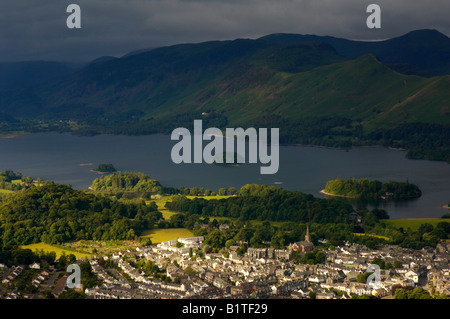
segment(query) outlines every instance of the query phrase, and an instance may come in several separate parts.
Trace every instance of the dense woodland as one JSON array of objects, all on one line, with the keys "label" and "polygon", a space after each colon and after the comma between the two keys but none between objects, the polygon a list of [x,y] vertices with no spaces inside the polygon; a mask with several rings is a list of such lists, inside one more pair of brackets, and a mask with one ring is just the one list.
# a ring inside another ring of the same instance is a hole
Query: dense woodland
[{"label": "dense woodland", "polygon": [[408,150],[406,157],[412,159],[423,159],[445,161],[450,164],[450,124],[440,124],[422,123],[418,123],[408,123],[402,124],[390,129],[382,129],[373,131],[365,137],[368,142],[373,141],[380,145],[390,147],[399,148],[403,148]]},{"label": "dense woodland", "polygon": [[28,189],[7,198],[0,204],[0,237],[3,245],[22,245],[39,242],[54,244],[75,240],[89,239],[98,240],[121,239],[136,239],[144,229],[152,228],[154,224],[162,216],[157,210],[156,204],[147,205],[143,202],[139,204],[122,202],[104,197],[99,197],[83,191],[74,190],[68,186],[62,185],[49,184],[42,186]]},{"label": "dense woodland", "polygon": [[113,164],[99,164],[95,171],[103,173],[109,173],[116,172],[116,170]]},{"label": "dense woodland", "polygon": [[244,185],[239,191],[238,196],[217,200],[208,200],[201,198],[188,199],[183,196],[175,196],[172,201],[166,203],[166,207],[171,210],[183,212],[189,214],[199,214],[205,216],[216,216],[237,218],[243,220],[293,221],[296,222],[304,222],[309,221],[321,223],[344,222],[348,221],[348,215],[353,209],[351,204],[338,200],[332,200],[321,199],[299,192],[291,192],[275,186],[255,185]]},{"label": "dense woodland", "polygon": [[[203,188],[196,187],[188,188],[182,186],[178,188],[162,186],[158,181],[143,173],[137,172],[119,172],[112,174],[103,176],[94,180],[90,188],[95,191],[103,191],[115,193],[117,195],[132,196],[125,194],[130,192],[137,193],[148,200],[152,194],[158,194],[169,195],[178,194],[195,196],[200,195],[210,196],[211,195],[216,195],[216,192]],[[237,191],[235,188],[231,187],[227,189],[223,188],[219,189],[219,195],[235,194]]]},{"label": "dense woodland", "polygon": [[408,182],[401,183],[401,182],[390,181],[385,183],[375,180],[371,181],[363,178],[358,180],[353,179],[343,180],[339,179],[327,181],[324,191],[330,194],[355,198],[371,200],[388,199],[402,200],[420,197],[421,196],[421,192],[417,185],[412,184]]},{"label": "dense woodland", "polygon": [[149,192],[160,193],[162,190],[162,185],[157,181],[142,173],[122,172],[111,174],[103,176],[94,180],[90,188],[97,191],[116,191],[114,192],[122,191]]}]

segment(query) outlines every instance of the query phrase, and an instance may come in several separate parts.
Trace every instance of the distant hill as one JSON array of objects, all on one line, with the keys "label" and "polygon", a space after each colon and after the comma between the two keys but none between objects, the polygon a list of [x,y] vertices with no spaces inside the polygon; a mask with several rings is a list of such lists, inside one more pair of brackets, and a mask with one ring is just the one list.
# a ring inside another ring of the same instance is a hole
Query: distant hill
[{"label": "distant hill", "polygon": [[282,44],[303,42],[318,41],[332,45],[339,54],[348,58],[353,59],[368,54],[374,54],[382,63],[404,70],[408,67],[407,72],[421,75],[425,74],[430,75],[441,75],[450,74],[450,39],[446,36],[436,30],[416,30],[408,33],[402,36],[387,40],[381,41],[355,41],[327,36],[304,35],[292,34],[274,34],[263,37],[261,39],[275,43]]},{"label": "distant hill", "polygon": [[[6,116],[33,124],[33,130],[71,130],[78,134],[110,133],[131,134],[168,133],[178,126],[191,127],[194,119],[203,118],[205,126],[273,126],[280,128],[282,142],[347,147],[353,145],[379,144],[413,149],[412,157],[450,160],[450,142],[448,136],[450,121],[450,39],[436,30],[418,30],[397,38],[376,42],[366,42],[310,35],[274,34],[254,40],[213,41],[196,44],[183,44],[135,52],[121,58],[103,57],[68,75],[20,88],[0,90],[0,112],[3,118],[12,120]],[[36,120],[50,122],[51,126],[43,128]],[[17,125],[8,124],[2,130],[13,130]],[[72,120],[70,126],[60,126],[61,121]]]},{"label": "distant hill", "polygon": [[33,117],[43,113],[41,98],[39,95],[34,93],[34,87],[54,81],[60,81],[67,78],[76,72],[77,69],[81,68],[81,64],[75,64],[47,61],[27,61],[23,62],[6,62],[0,63],[0,113],[6,113],[11,116],[28,117]]},{"label": "distant hill", "polygon": [[6,62],[0,63],[0,90],[20,89],[32,87],[37,84],[63,78],[73,73],[78,66],[79,65],[48,61],[26,61],[24,62]]},{"label": "distant hill", "polygon": [[117,57],[109,56],[104,56],[97,58],[89,63],[93,64],[96,63],[100,63],[110,61],[116,59],[117,59]]}]

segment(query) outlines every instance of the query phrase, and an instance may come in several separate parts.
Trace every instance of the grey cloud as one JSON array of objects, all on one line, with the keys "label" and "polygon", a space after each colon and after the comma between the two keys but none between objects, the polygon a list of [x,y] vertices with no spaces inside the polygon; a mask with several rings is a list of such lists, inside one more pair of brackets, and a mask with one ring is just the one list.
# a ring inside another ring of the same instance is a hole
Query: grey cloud
[{"label": "grey cloud", "polygon": [[[419,1],[415,0],[225,0],[55,0],[17,0],[0,2],[0,61],[33,60],[88,61],[103,55],[111,55],[120,56],[137,49],[180,43],[241,38],[254,38],[268,34],[282,32],[307,34],[328,35],[353,39],[374,40],[399,36],[410,31],[423,28],[436,29],[445,34],[450,36],[450,25],[448,18],[450,11],[450,2],[446,0]],[[78,3],[82,11],[82,29],[70,30],[66,28],[66,6],[71,3]],[[371,30],[366,27],[366,6],[371,3],[380,4],[382,11],[382,29]]]}]

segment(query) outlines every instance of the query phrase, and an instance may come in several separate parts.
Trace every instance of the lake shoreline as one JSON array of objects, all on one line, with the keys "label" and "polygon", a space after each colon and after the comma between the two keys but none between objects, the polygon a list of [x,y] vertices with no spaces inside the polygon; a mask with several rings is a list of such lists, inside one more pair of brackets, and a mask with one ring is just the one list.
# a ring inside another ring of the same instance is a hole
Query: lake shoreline
[{"label": "lake shoreline", "polygon": [[322,190],[319,192],[325,195],[336,197],[348,198],[353,199],[357,199],[358,197],[351,196],[341,195],[334,194],[326,192],[324,191],[326,190]]},{"label": "lake shoreline", "polygon": [[[348,151],[352,149],[365,148],[380,148],[398,151],[403,151],[401,152],[407,151],[407,149],[401,148],[388,147],[379,145],[366,145],[343,147],[336,147],[320,145],[309,144],[293,143],[292,144],[288,143],[279,143],[279,146],[295,146],[308,147],[328,149],[333,149],[337,150]],[[70,132],[38,132],[32,133],[22,132],[20,133],[13,133],[4,135],[0,134],[0,138],[15,138],[19,137],[23,135],[32,134],[68,134],[72,136],[85,137],[90,137],[103,135],[124,136],[143,136],[160,135],[164,135],[169,136],[171,135],[161,133],[147,134],[138,135],[116,134],[103,133],[99,134],[92,135],[77,135]],[[210,134],[208,135],[215,136],[214,134]]]},{"label": "lake shoreline", "polygon": [[29,134],[27,133],[16,133],[12,134],[4,134],[6,135],[0,134],[0,138],[5,139],[9,139],[16,138],[22,135]]}]

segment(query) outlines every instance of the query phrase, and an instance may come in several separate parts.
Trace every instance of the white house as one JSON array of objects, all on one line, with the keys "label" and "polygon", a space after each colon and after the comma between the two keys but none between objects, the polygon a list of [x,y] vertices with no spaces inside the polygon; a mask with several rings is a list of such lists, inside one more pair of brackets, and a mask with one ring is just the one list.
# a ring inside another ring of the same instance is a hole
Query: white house
[{"label": "white house", "polygon": [[36,262],[35,262],[29,266],[31,269],[40,269],[40,264]]},{"label": "white house", "polygon": [[411,280],[416,284],[418,283],[419,279],[419,275],[415,272],[411,270],[407,271],[404,275],[404,278],[407,279]]}]

